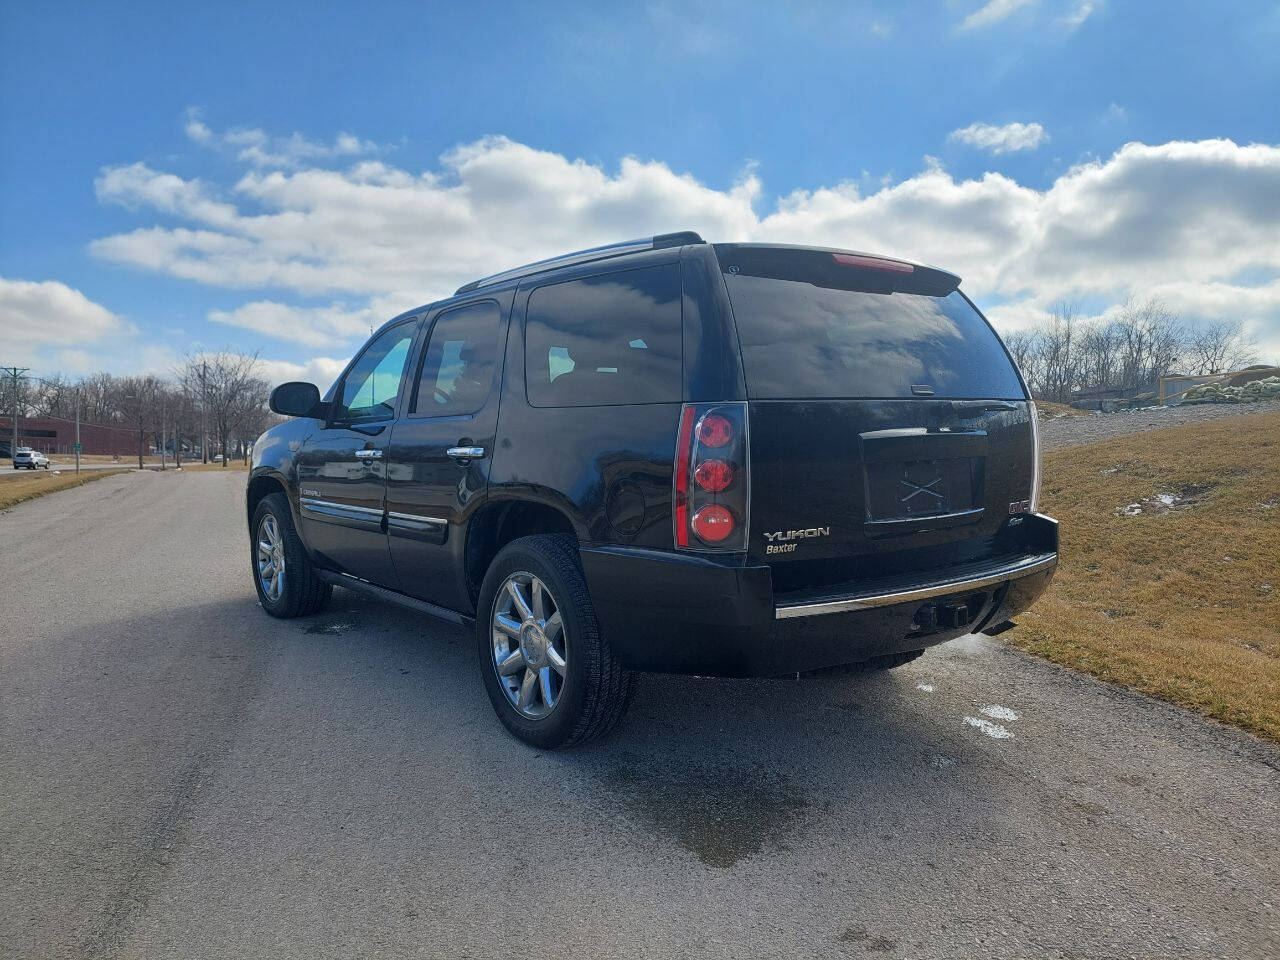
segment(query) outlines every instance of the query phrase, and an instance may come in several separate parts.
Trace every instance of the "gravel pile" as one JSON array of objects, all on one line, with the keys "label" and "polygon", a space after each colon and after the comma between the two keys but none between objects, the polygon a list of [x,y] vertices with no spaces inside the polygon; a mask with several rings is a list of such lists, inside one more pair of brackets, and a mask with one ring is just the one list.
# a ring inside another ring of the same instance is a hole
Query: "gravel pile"
[{"label": "gravel pile", "polygon": [[1224,405],[1203,405],[1149,408],[1105,414],[1097,413],[1079,417],[1066,417],[1041,420],[1040,426],[1043,449],[1050,450],[1099,441],[1115,436],[1182,424],[1268,411],[1280,411],[1280,402],[1259,402]]}]

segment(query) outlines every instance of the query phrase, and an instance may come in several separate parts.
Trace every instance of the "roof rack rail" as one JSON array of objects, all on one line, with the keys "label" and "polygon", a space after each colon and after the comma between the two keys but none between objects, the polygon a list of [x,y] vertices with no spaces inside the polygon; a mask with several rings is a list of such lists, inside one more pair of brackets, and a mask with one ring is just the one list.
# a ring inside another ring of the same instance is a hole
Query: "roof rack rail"
[{"label": "roof rack rail", "polygon": [[455,290],[455,296],[470,292],[485,287],[562,267],[587,263],[635,252],[679,246],[706,243],[698,233],[691,231],[684,231],[656,235],[651,237],[605,245],[562,255],[528,264],[470,282]]}]

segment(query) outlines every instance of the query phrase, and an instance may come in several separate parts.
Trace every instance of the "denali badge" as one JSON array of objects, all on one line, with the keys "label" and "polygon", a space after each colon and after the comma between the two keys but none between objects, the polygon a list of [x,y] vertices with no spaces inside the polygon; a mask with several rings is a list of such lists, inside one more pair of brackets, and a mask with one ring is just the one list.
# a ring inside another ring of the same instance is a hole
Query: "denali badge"
[{"label": "denali badge", "polygon": [[769,543],[766,549],[766,554],[789,553],[796,551],[797,544],[793,541],[810,538],[828,536],[830,532],[830,526],[794,530],[765,532],[764,537]]}]

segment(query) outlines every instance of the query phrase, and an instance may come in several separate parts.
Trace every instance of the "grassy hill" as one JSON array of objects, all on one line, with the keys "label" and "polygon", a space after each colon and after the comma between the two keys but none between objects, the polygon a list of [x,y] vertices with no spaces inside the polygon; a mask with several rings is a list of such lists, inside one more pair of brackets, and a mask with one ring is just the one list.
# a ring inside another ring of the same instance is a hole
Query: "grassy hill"
[{"label": "grassy hill", "polygon": [[1048,453],[1045,458],[1043,508],[1062,522],[1062,563],[1048,594],[1005,636],[1014,645],[1054,661],[1176,703],[1275,740],[1280,740],[1280,411],[1162,429]]}]

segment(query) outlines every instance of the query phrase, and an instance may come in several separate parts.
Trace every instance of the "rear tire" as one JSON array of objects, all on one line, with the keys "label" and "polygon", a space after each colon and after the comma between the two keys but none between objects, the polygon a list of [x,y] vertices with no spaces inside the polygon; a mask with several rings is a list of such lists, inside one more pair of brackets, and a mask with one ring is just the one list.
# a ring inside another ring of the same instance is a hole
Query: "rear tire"
[{"label": "rear tire", "polygon": [[251,527],[250,555],[253,580],[261,606],[269,615],[279,618],[295,618],[316,613],[328,603],[332,593],[332,586],[319,578],[315,565],[310,560],[293,524],[292,516],[285,493],[275,493],[264,497],[255,510]]},{"label": "rear tire", "polygon": [[[534,747],[553,750],[602,736],[614,728],[623,717],[633,690],[633,675],[613,656],[609,643],[601,633],[581,567],[576,542],[565,536],[541,535],[517,539],[502,549],[489,567],[480,591],[476,620],[478,660],[484,686],[499,720],[513,736]],[[500,677],[499,662],[508,668]]]}]

